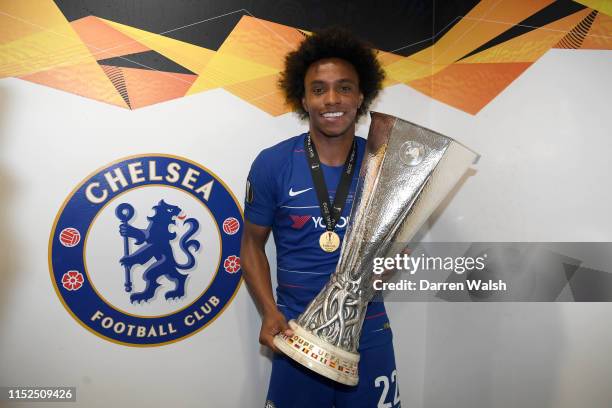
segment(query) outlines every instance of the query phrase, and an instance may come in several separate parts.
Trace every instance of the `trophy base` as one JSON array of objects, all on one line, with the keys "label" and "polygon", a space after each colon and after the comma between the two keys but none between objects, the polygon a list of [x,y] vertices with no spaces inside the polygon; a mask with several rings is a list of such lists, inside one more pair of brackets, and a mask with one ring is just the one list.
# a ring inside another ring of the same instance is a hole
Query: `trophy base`
[{"label": "trophy base", "polygon": [[275,336],[273,341],[276,347],[289,357],[306,367],[330,379],[347,385],[354,386],[358,384],[358,370],[359,354],[346,351],[328,343],[309,332],[300,326],[292,319],[288,324],[294,333],[293,336],[287,336],[283,333],[280,333]]}]

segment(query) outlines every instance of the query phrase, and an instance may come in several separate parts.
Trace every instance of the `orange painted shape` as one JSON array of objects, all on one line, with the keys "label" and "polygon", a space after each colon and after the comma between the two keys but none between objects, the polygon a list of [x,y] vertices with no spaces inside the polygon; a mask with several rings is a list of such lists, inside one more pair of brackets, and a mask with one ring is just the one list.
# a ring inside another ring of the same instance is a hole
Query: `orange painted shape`
[{"label": "orange painted shape", "polygon": [[150,70],[120,67],[127,90],[131,108],[134,109],[178,98],[183,97],[197,77],[196,75],[172,73]]},{"label": "orange painted shape", "polygon": [[529,67],[532,63],[504,63],[494,64],[482,63],[480,64],[455,64],[430,77],[413,81],[408,84],[415,89],[437,100],[474,115],[490,102]]},{"label": "orange painted shape", "polygon": [[247,60],[278,69],[283,69],[284,59],[286,54],[296,48],[305,37],[295,28],[247,16],[243,16],[222,44],[218,51],[220,53],[227,53]]},{"label": "orange painted shape", "polygon": [[601,49],[612,50],[612,17],[602,13],[598,13],[589,31],[582,44],[581,49]]},{"label": "orange painted shape", "polygon": [[93,62],[59,67],[19,77],[20,79],[72,93],[85,97],[125,108],[127,108],[127,106],[100,67],[96,62]]},{"label": "orange painted shape", "polygon": [[141,52],[150,51],[150,49],[142,44],[111,27],[101,20],[93,16],[89,16],[71,22],[71,25],[91,52],[96,60],[99,60]]},{"label": "orange painted shape", "polygon": [[277,84],[279,76],[276,74],[231,85],[224,88],[228,91],[233,94],[273,116],[278,116],[291,111],[290,108],[285,104],[283,95]]}]

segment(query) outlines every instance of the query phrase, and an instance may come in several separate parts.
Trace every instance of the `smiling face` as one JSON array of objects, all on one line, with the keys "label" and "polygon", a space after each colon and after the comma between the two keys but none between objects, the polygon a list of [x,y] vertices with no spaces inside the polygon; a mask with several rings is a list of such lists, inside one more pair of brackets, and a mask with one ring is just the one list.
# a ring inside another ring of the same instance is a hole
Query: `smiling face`
[{"label": "smiling face", "polygon": [[353,136],[358,109],[363,101],[363,96],[359,87],[359,78],[354,66],[344,60],[337,58],[327,58],[318,61],[309,66],[304,79],[305,93],[301,103],[309,115],[310,129],[327,137],[336,137],[348,135]]}]

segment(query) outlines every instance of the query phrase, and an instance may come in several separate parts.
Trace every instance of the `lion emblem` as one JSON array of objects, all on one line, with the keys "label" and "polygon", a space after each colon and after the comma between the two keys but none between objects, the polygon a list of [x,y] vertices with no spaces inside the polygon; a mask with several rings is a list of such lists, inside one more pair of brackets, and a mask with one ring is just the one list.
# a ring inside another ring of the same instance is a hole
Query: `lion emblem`
[{"label": "lion emblem", "polygon": [[[152,259],[156,260],[142,274],[147,286],[142,292],[130,294],[131,303],[148,301],[154,297],[156,291],[161,284],[156,281],[163,275],[176,284],[175,288],[165,294],[166,300],[182,298],[185,294],[185,282],[188,275],[178,271],[192,269],[196,262],[194,254],[200,247],[200,242],[192,238],[199,228],[199,223],[196,219],[181,217],[182,210],[177,206],[169,204],[162,200],[152,208],[155,212],[153,216],[147,217],[149,223],[147,229],[140,229],[130,225],[129,221],[134,214],[134,209],[129,203],[123,203],[117,206],[115,214],[121,222],[119,232],[124,239],[124,255],[119,261],[124,268],[125,274],[125,290],[131,293],[132,287],[130,272],[133,265],[144,265]],[[170,243],[177,238],[177,234],[169,230],[170,225],[175,225],[177,217],[190,227],[180,239],[179,246],[188,258],[185,264],[177,263]],[[134,244],[139,246],[135,252],[129,253],[129,238],[135,239]]]}]

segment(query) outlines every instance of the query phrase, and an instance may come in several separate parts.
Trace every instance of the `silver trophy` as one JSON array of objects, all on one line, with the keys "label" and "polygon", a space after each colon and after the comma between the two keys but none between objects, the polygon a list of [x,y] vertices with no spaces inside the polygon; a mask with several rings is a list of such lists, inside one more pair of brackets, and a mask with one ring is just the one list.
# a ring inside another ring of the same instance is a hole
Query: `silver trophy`
[{"label": "silver trophy", "polygon": [[373,259],[379,257],[393,257],[402,249],[393,243],[407,242],[413,237],[478,156],[473,151],[450,138],[407,121],[388,115],[372,112],[372,119],[354,203],[351,211],[350,222],[342,246],[339,262],[329,281],[298,318],[289,322],[294,336],[287,336],[280,332],[274,339],[274,344],[283,352],[301,364],[326,377],[347,385],[358,384],[359,341],[367,305],[376,293],[373,287]]}]

